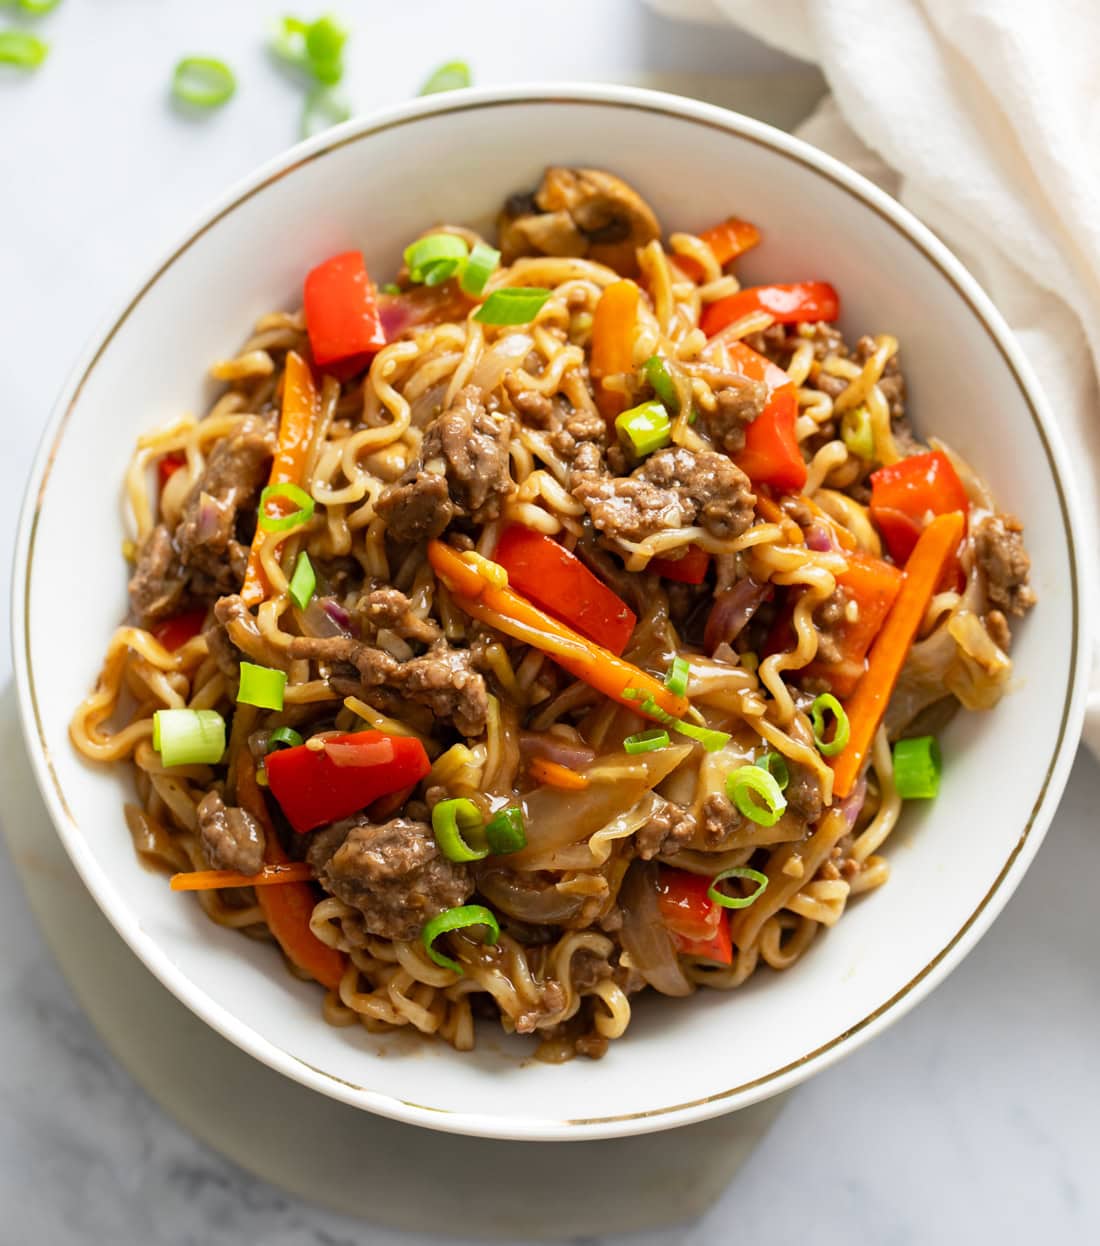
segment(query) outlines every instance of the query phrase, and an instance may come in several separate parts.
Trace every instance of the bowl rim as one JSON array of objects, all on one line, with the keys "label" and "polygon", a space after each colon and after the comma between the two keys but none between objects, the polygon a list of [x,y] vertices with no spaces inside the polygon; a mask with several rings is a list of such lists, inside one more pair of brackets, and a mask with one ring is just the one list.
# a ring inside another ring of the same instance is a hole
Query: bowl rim
[{"label": "bowl rim", "polygon": [[[12,577],[11,635],[20,719],[36,780],[59,836],[83,881],[118,933],[161,983],[217,1032],[273,1069],[334,1099],[390,1118],[443,1131],[490,1138],[525,1140],[591,1140],[649,1132],[701,1121],[785,1091],[848,1054],[910,1010],[963,959],[1007,902],[1038,848],[1054,814],[1070,771],[1085,712],[1087,577],[1082,561],[1084,523],[1065,445],[1036,378],[1006,322],[962,263],[912,214],[866,178],[802,140],[742,114],[683,97],[636,87],[603,84],[535,82],[518,85],[471,89],[415,100],[373,112],[297,145],[242,178],[205,210],[120,302],[80,355],[51,412],[29,477],[19,523]],[[559,104],[620,108],[670,117],[722,131],[767,148],[844,191],[870,209],[935,265],[974,313],[1013,375],[1043,446],[1055,484],[1070,563],[1072,631],[1069,677],[1057,737],[1039,794],[1023,828],[991,886],[958,930],[903,987],[857,1022],[799,1058],[747,1082],[701,1098],[628,1114],[556,1120],[541,1117],[507,1118],[422,1105],[345,1081],[292,1055],[217,1004],[179,970],[140,925],[93,856],[68,805],[52,760],[36,694],[30,651],[30,586],[37,524],[53,461],[87,380],[119,330],[174,262],[222,219],[278,181],[326,154],[380,133],[433,117],[518,105]]]}]

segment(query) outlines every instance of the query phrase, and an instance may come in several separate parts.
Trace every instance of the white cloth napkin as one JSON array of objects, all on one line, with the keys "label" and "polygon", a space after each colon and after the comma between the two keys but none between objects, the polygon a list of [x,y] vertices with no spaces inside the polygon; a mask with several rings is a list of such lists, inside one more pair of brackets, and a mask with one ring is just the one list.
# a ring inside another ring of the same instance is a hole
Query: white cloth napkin
[{"label": "white cloth napkin", "polygon": [[[1029,0],[650,0],[651,5],[669,15],[709,20],[731,19],[765,42],[820,66],[833,93],[800,129],[801,136],[859,170],[891,192],[943,238],[977,277],[1012,326],[1038,374],[1068,443],[1086,518],[1086,590],[1096,602],[1100,555],[1100,410],[1096,380],[1100,364],[1100,93],[1096,88],[1100,11],[1096,0],[1061,0],[1048,5]],[[1100,757],[1100,617],[1093,611],[1093,664],[1084,739]]]}]

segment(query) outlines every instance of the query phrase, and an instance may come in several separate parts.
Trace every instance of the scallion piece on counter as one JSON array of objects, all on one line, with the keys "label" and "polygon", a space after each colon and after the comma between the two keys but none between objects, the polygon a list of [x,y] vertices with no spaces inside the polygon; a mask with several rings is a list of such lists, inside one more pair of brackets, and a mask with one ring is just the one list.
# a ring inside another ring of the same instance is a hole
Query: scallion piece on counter
[{"label": "scallion piece on counter", "polygon": [[726,778],[726,792],[732,802],[745,817],[761,826],[769,827],[777,823],[788,805],[774,776],[758,765],[751,764],[742,766],[732,771]]},{"label": "scallion piece on counter", "polygon": [[626,737],[623,742],[623,746],[625,753],[633,755],[658,750],[669,746],[670,740],[668,732],[662,729],[651,729],[646,731]]},{"label": "scallion piece on counter", "polygon": [[232,70],[224,61],[209,57],[193,56],[184,58],[178,62],[173,73],[172,90],[176,99],[187,105],[200,108],[214,108],[223,105],[235,94],[236,80]]},{"label": "scallion piece on counter", "polygon": [[305,98],[300,126],[300,134],[303,139],[311,138],[329,128],[348,120],[352,116],[351,108],[344,98],[326,87],[320,86],[310,91]]},{"label": "scallion piece on counter", "polygon": [[474,314],[474,318],[484,324],[504,326],[530,323],[551,295],[551,290],[534,287],[509,287],[493,291],[487,300]]},{"label": "scallion piece on counter", "polygon": [[684,657],[678,656],[673,659],[665,679],[665,685],[675,696],[686,696],[690,674],[690,663]]},{"label": "scallion piece on counter", "polygon": [[273,752],[282,747],[297,747],[303,745],[303,737],[295,730],[287,726],[277,728],[271,732],[268,738],[267,753]]},{"label": "scallion piece on counter", "polygon": [[789,769],[785,757],[780,753],[774,750],[766,753],[755,763],[774,777],[781,791],[785,791],[790,782]]},{"label": "scallion piece on counter", "polygon": [[[850,726],[847,714],[835,696],[830,693],[824,693],[815,698],[810,708],[810,713],[815,743],[820,753],[825,756],[833,756],[841,752],[847,745],[850,735]],[[835,727],[831,739],[826,739],[828,713],[835,719]]]},{"label": "scallion piece on counter", "polygon": [[304,610],[312,598],[316,587],[316,575],[307,553],[303,550],[299,555],[296,563],[294,572],[288,586],[288,594],[295,605],[300,609]]},{"label": "scallion piece on counter", "polygon": [[419,92],[421,96],[469,87],[473,81],[468,63],[461,61],[451,61],[442,65],[435,70],[424,83]]},{"label": "scallion piece on counter", "polygon": [[[403,257],[412,282],[434,285],[450,276],[468,256],[468,247],[463,239],[453,234],[435,233],[421,237],[405,248]],[[444,272],[444,276],[432,279],[436,267],[450,265]]]},{"label": "scallion piece on counter", "polygon": [[[258,526],[265,532],[285,532],[308,522],[314,513],[315,503],[311,496],[299,486],[290,482],[285,482],[266,486],[261,493],[258,515]],[[281,498],[298,508],[283,515],[269,513],[268,503]]]},{"label": "scallion piece on counter", "polygon": [[[768,885],[767,875],[751,867],[735,866],[722,871],[715,876],[708,891],[708,897],[715,903],[725,908],[736,909],[746,908],[752,905],[766,889]],[[749,896],[732,896],[719,889],[718,883],[730,878],[742,878],[757,883],[756,889]]]},{"label": "scallion piece on counter", "polygon": [[521,851],[527,844],[525,825],[522,809],[517,806],[511,806],[496,813],[486,824],[485,833],[490,853],[501,855]]},{"label": "scallion piece on counter", "polygon": [[287,678],[286,672],[242,661],[240,665],[239,687],[237,697],[238,703],[250,705],[260,708],[278,711],[283,710],[285,689]]},{"label": "scallion piece on counter", "polygon": [[680,409],[680,399],[665,362],[659,355],[653,355],[642,365],[645,377],[658,399],[672,415],[678,414]]},{"label": "scallion piece on counter", "polygon": [[34,69],[41,65],[48,55],[49,45],[41,39],[27,32],[15,30],[0,31],[0,63],[7,64],[24,69]]},{"label": "scallion piece on counter", "polygon": [[898,795],[905,799],[931,799],[937,795],[942,771],[942,755],[936,738],[932,735],[898,740],[893,748],[894,782]]},{"label": "scallion piece on counter", "polygon": [[422,928],[421,936],[422,942],[430,958],[437,964],[461,975],[464,971],[458,962],[437,951],[434,946],[435,940],[442,935],[452,931],[474,927],[485,927],[487,933],[484,941],[493,946],[499,941],[500,929],[497,919],[490,910],[480,905],[464,905],[447,910],[428,921]]},{"label": "scallion piece on counter", "polygon": [[330,86],[337,84],[344,75],[343,50],[349,33],[332,16],[323,16],[310,23],[288,15],[276,27],[271,43],[271,49],[279,59],[303,71],[323,85]]},{"label": "scallion piece on counter", "polygon": [[669,444],[671,437],[671,424],[668,412],[661,402],[654,400],[639,405],[624,412],[616,418],[615,423],[621,441],[638,458],[642,458]]},{"label": "scallion piece on counter", "polygon": [[61,0],[18,0],[19,9],[31,16],[43,16],[49,13],[58,6]]},{"label": "scallion piece on counter", "polygon": [[475,297],[481,295],[489,278],[499,265],[501,256],[499,251],[480,241],[475,244],[463,269],[460,280],[460,286],[465,293]]},{"label": "scallion piece on counter", "polygon": [[204,764],[215,765],[225,752],[226,738],[225,721],[219,713],[210,709],[197,710],[184,708],[159,710],[154,715],[153,747],[160,755],[162,763],[167,767]]},{"label": "scallion piece on counter", "polygon": [[431,818],[433,831],[440,850],[447,859],[456,862],[467,862],[480,860],[488,855],[489,846],[473,847],[465,840],[464,835],[484,831],[484,821],[481,811],[474,802],[466,798],[453,798],[438,802],[433,808]]}]

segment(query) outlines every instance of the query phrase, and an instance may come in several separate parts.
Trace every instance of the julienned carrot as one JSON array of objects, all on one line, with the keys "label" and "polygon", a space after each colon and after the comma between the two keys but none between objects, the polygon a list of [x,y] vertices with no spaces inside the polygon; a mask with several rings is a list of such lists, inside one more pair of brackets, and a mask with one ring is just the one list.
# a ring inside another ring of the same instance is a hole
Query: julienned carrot
[{"label": "julienned carrot", "polygon": [[[761,238],[760,232],[754,224],[732,217],[700,233],[699,238],[709,246],[720,268],[758,244]],[[702,266],[690,256],[676,255],[676,263],[696,281],[702,281],[704,274]]]},{"label": "julienned carrot", "polygon": [[597,383],[597,404],[605,418],[610,421],[626,407],[625,396],[618,391],[606,389],[601,382],[606,377],[628,373],[633,370],[633,353],[640,288],[632,281],[624,279],[612,283],[605,288],[596,306],[593,317],[590,374]]},{"label": "julienned carrot", "polygon": [[587,789],[590,781],[586,776],[570,769],[563,765],[544,758],[533,758],[528,766],[528,772],[531,778],[541,784],[561,789],[577,791]]},{"label": "julienned carrot", "polygon": [[253,886],[259,887],[291,883],[309,882],[314,876],[313,868],[304,862],[293,862],[286,864],[266,865],[257,875],[249,875],[229,870],[205,870],[173,874],[170,880],[170,888],[175,891],[194,891]]},{"label": "julienned carrot", "polygon": [[[316,899],[314,888],[306,882],[287,882],[279,886],[258,888],[256,896],[270,930],[290,961],[329,989],[337,990],[346,966],[345,956],[318,939],[309,925]],[[255,767],[250,756],[244,756],[238,762],[237,793],[241,806],[261,824],[265,833],[265,859],[269,865],[289,865],[289,860],[280,843],[255,777]]]},{"label": "julienned carrot", "polygon": [[662,710],[676,718],[682,718],[690,709],[688,698],[675,695],[660,680],[582,636],[544,612],[509,588],[497,588],[455,550],[434,539],[428,545],[428,561],[452,593],[456,604],[467,613],[499,631],[544,652],[559,665],[603,694],[634,710],[651,697]]},{"label": "julienned carrot", "polygon": [[[317,392],[309,366],[295,351],[287,353],[277,449],[272,466],[269,484],[300,483],[303,477],[318,410]],[[260,552],[268,534],[258,527],[250,551],[241,598],[249,607],[259,604],[266,596],[269,588],[261,565]],[[268,503],[273,514],[280,513],[281,503],[277,497]]]},{"label": "julienned carrot", "polygon": [[894,604],[870,650],[866,671],[845,706],[850,728],[849,744],[832,761],[834,773],[834,795],[842,799],[850,794],[862,769],[913,641],[941,576],[945,563],[954,553],[964,530],[965,518],[959,511],[936,517],[923,531],[906,564],[903,581]]}]

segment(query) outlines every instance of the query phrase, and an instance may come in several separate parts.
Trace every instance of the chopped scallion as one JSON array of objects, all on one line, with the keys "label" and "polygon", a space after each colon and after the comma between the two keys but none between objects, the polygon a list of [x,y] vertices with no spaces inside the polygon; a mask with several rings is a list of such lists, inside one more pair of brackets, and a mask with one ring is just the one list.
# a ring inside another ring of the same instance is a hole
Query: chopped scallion
[{"label": "chopped scallion", "polygon": [[304,104],[300,127],[300,134],[303,139],[308,139],[333,126],[347,121],[352,115],[351,108],[344,98],[326,87],[316,87],[307,94]]},{"label": "chopped scallion", "polygon": [[267,752],[272,752],[282,747],[292,748],[303,745],[303,737],[295,730],[287,726],[281,726],[272,731],[268,737]]},{"label": "chopped scallion", "polygon": [[701,743],[707,752],[716,752],[728,745],[732,737],[729,733],[678,720],[672,724],[677,732]]},{"label": "chopped scallion", "polygon": [[671,437],[671,424],[668,412],[662,403],[656,400],[641,404],[622,413],[616,418],[615,423],[621,442],[638,458],[642,458],[669,444]]},{"label": "chopped scallion", "polygon": [[483,843],[477,847],[471,846],[464,837],[464,833],[471,835],[484,831],[484,821],[481,811],[474,802],[466,798],[453,798],[440,801],[433,807],[431,818],[433,831],[440,850],[447,859],[456,862],[467,862],[480,860],[488,855],[489,847]]},{"label": "chopped scallion", "polygon": [[0,31],[0,63],[7,64],[23,69],[34,69],[41,65],[48,55],[49,45],[38,37],[27,32],[16,30]]},{"label": "chopped scallion", "polygon": [[789,770],[785,757],[780,753],[774,750],[766,753],[755,763],[774,777],[781,791],[785,791],[789,784],[790,779]]},{"label": "chopped scallion", "polygon": [[323,16],[308,25],[304,34],[305,52],[311,71],[320,83],[331,86],[339,82],[343,75],[343,50],[349,34],[332,16]]},{"label": "chopped scallion", "polygon": [[786,808],[787,802],[775,777],[767,770],[758,765],[745,765],[733,770],[726,778],[726,793],[742,815],[761,826],[770,827],[779,820]]},{"label": "chopped scallion", "polygon": [[295,605],[300,609],[304,610],[312,598],[316,587],[316,575],[307,553],[303,550],[298,557],[293,575],[288,586],[288,594]]},{"label": "chopped scallion", "polygon": [[[285,482],[266,486],[261,493],[257,524],[265,532],[282,532],[290,530],[306,523],[311,519],[315,508],[315,503],[311,496],[299,486],[290,482]],[[281,499],[287,501],[298,508],[285,514],[271,514],[268,509],[268,503]]]},{"label": "chopped scallion", "polygon": [[504,326],[530,323],[551,295],[551,290],[534,287],[509,287],[493,291],[487,300],[474,314],[474,318],[484,324]]},{"label": "chopped scallion", "polygon": [[898,740],[893,749],[894,781],[898,795],[905,799],[929,799],[937,797],[942,770],[942,755],[936,738],[932,735]]},{"label": "chopped scallion", "polygon": [[[850,728],[848,717],[837,698],[830,693],[824,693],[815,698],[810,708],[810,713],[815,743],[820,753],[825,756],[833,756],[841,752],[849,742]],[[826,714],[832,714],[835,720],[835,728],[831,739],[826,740],[827,723]]]},{"label": "chopped scallion", "polygon": [[[404,260],[409,272],[409,277],[413,282],[434,285],[450,276],[468,256],[468,249],[464,240],[455,234],[435,233],[417,239],[404,250]],[[437,266],[450,264],[443,277],[431,278]]]},{"label": "chopped scallion", "polygon": [[501,855],[519,851],[526,846],[527,840],[523,812],[519,806],[511,806],[496,813],[484,827],[490,853]]},{"label": "chopped scallion", "polygon": [[240,665],[239,687],[237,697],[238,703],[278,711],[283,710],[285,689],[287,678],[286,672],[242,661]]},{"label": "chopped scallion", "polygon": [[665,680],[665,685],[674,695],[686,697],[690,675],[690,663],[680,655],[673,659]]},{"label": "chopped scallion", "polygon": [[18,0],[18,7],[24,12],[32,16],[43,16],[49,13],[58,6],[61,0]]},{"label": "chopped scallion", "polygon": [[214,108],[223,105],[235,94],[236,80],[232,70],[224,61],[210,57],[192,56],[179,61],[173,73],[172,90],[176,99],[187,105],[200,108]]},{"label": "chopped scallion", "polygon": [[226,737],[226,723],[218,712],[208,709],[198,710],[182,708],[159,710],[154,714],[153,747],[160,755],[162,763],[167,767],[204,764],[211,765],[218,763],[225,751]]},{"label": "chopped scallion", "polygon": [[670,738],[668,732],[662,729],[652,729],[626,737],[623,742],[623,747],[625,752],[632,755],[653,751],[667,747],[670,743]]},{"label": "chopped scallion", "polygon": [[657,397],[671,415],[679,414],[680,406],[680,399],[665,362],[659,355],[653,355],[644,363],[643,368],[646,379]]},{"label": "chopped scallion", "polygon": [[[744,866],[735,866],[722,871],[715,876],[708,891],[708,898],[723,908],[742,909],[751,906],[763,893],[768,885],[767,875],[756,869]],[[742,878],[757,883],[756,889],[749,896],[732,896],[719,889],[718,884],[730,878]]]},{"label": "chopped scallion", "polygon": [[460,284],[463,291],[472,296],[476,297],[481,295],[489,278],[499,265],[501,256],[499,251],[479,241],[473,247],[461,275]]},{"label": "chopped scallion", "polygon": [[424,83],[419,92],[421,96],[469,87],[473,81],[468,63],[461,61],[451,61],[442,65],[435,70]]},{"label": "chopped scallion", "polygon": [[459,963],[437,951],[433,945],[439,936],[452,931],[482,926],[488,931],[484,942],[494,946],[499,940],[500,928],[496,916],[487,908],[480,905],[465,905],[446,910],[430,920],[423,926],[421,934],[422,943],[431,959],[440,966],[460,974],[464,972]]},{"label": "chopped scallion", "polygon": [[866,405],[861,405],[845,412],[841,420],[841,436],[845,445],[851,453],[864,460],[871,460],[874,455],[874,438],[870,415]]}]

